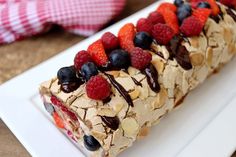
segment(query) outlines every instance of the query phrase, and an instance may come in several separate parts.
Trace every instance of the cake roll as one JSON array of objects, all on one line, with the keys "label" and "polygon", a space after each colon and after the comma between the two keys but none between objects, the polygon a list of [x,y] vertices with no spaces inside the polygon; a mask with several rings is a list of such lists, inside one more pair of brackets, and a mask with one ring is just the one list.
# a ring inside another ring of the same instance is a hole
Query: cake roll
[{"label": "cake roll", "polygon": [[39,90],[46,109],[53,118],[57,127],[65,132],[75,143],[79,145],[93,157],[115,157],[120,153],[132,145],[135,141],[148,135],[150,127],[159,123],[161,118],[172,110],[181,105],[188,93],[194,89],[200,84],[209,76],[219,70],[221,67],[232,59],[236,52],[236,14],[234,5],[227,6],[213,0],[209,0],[195,4],[197,2],[185,2],[180,0],[176,0],[174,4],[168,3],[162,3],[154,12],[150,13],[148,17],[140,19],[136,25],[129,23],[123,26],[120,30],[117,36],[109,32],[105,33],[102,37],[90,45],[87,50],[83,50],[76,54],[73,65],[59,69],[56,77],[42,83]]}]

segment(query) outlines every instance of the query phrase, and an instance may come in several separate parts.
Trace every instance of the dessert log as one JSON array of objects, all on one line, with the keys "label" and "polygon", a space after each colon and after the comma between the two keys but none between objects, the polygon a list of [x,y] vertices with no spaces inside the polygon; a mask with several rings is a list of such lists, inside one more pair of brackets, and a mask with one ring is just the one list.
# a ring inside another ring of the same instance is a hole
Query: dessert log
[{"label": "dessert log", "polygon": [[186,95],[200,84],[204,82],[205,79],[232,59],[236,52],[236,0],[229,1],[221,0],[217,3],[215,0],[195,1],[189,1],[175,0],[174,4],[170,3],[163,3],[147,17],[141,17],[136,24],[128,23],[121,28],[117,34],[110,32],[105,33],[101,38],[91,43],[87,50],[79,50],[74,59],[74,65],[69,65],[58,70],[56,77],[44,82],[40,86],[40,92],[46,109],[52,116],[57,127],[65,131],[69,137],[76,143],[81,146],[92,156],[101,157],[115,157],[120,153],[132,145],[138,138],[146,136],[150,127],[159,123],[162,117],[181,104]]}]

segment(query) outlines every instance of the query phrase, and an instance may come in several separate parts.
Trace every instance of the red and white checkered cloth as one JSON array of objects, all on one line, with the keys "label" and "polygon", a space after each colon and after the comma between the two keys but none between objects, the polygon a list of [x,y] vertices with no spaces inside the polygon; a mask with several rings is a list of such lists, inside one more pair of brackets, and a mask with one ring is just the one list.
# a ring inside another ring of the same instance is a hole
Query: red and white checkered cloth
[{"label": "red and white checkered cloth", "polygon": [[65,29],[71,32],[78,34],[87,36],[92,34],[98,30],[106,23],[116,16],[120,12],[124,6],[126,0],[0,0],[0,44],[13,42],[13,41],[21,39],[25,37],[34,35],[46,31],[54,24],[60,25]]}]

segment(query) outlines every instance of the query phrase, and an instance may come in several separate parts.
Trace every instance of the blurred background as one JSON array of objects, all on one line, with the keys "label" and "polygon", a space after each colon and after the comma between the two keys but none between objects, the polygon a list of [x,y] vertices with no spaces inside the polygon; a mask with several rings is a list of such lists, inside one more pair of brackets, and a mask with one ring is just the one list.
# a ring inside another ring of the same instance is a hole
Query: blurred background
[{"label": "blurred background", "polygon": [[[62,30],[59,26],[54,26],[49,32],[39,35],[32,37],[27,38],[23,40],[14,42],[10,44],[5,44],[0,46],[0,85],[10,79],[20,74],[30,68],[42,62],[66,49],[84,39],[84,37],[66,32]],[[29,157],[30,155],[0,119],[0,157],[13,157],[17,156],[24,157]],[[127,0],[124,10],[113,20],[109,24],[105,25],[108,26],[134,13],[156,1],[157,0]],[[232,156],[236,157],[236,154]]]}]

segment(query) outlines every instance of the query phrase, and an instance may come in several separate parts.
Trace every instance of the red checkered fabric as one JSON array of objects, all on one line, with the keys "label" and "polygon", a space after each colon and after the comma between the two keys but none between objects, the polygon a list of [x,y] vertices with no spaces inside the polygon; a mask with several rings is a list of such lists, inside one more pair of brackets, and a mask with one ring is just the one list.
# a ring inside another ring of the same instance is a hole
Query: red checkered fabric
[{"label": "red checkered fabric", "polygon": [[59,25],[70,32],[86,36],[88,36],[92,34],[98,30],[106,23],[116,16],[120,12],[124,6],[126,0],[0,0],[0,44],[13,42],[20,39],[47,31],[54,24]]}]

